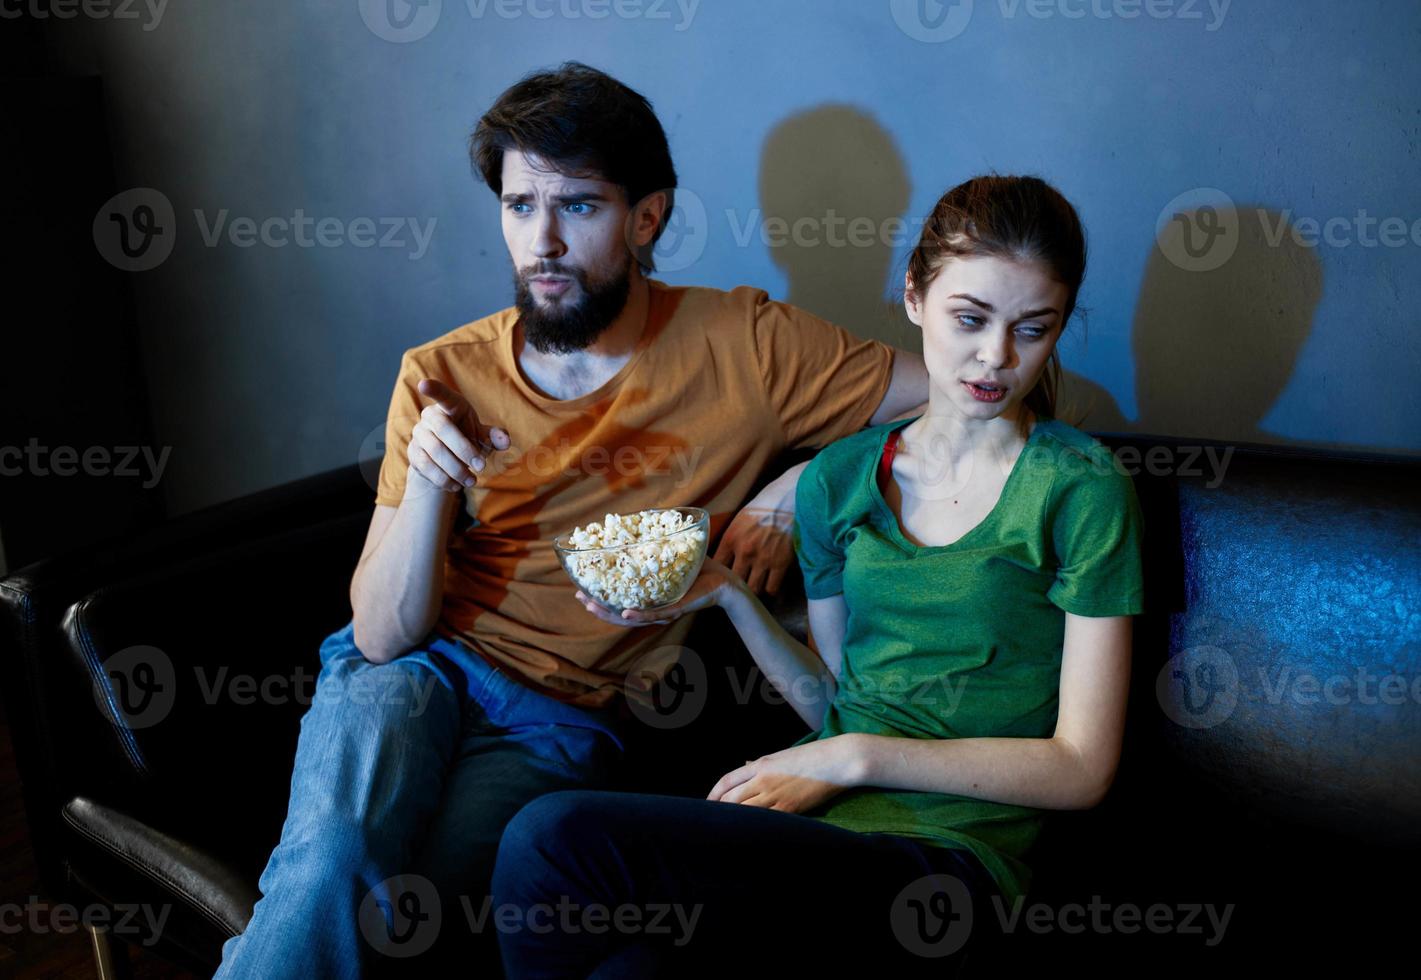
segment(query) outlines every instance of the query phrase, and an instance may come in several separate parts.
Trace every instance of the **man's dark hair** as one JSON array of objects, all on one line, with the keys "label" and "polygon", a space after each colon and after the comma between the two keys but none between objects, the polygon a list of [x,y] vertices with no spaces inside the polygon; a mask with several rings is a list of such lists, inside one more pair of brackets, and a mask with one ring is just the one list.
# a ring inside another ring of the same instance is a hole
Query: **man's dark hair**
[{"label": "man's dark hair", "polygon": [[602,179],[621,187],[631,207],[656,190],[667,193],[667,206],[652,241],[635,254],[644,274],[654,270],[653,248],[669,222],[677,180],[664,130],[646,98],[603,72],[577,62],[566,62],[556,69],[533,72],[505,91],[481,118],[469,139],[471,162],[496,195],[502,195],[501,175],[505,150],[515,149],[538,157],[568,176]]}]

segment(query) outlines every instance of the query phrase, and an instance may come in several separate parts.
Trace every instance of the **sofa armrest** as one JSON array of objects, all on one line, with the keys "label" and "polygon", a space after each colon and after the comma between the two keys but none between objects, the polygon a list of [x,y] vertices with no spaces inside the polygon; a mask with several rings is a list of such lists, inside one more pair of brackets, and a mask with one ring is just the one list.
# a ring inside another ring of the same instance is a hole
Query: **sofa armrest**
[{"label": "sofa armrest", "polygon": [[150,825],[122,811],[81,796],[69,802],[62,810],[63,824],[72,841],[69,878],[75,893],[85,904],[111,905],[110,932],[130,944],[160,947],[165,957],[178,960],[201,975],[210,975],[215,965],[211,956],[225,940],[244,931],[260,894],[255,884],[257,875],[248,868],[234,866],[183,838]]},{"label": "sofa armrest", "polygon": [[[121,536],[98,539],[89,546],[18,569],[0,581],[0,660],[7,682],[0,686],[15,745],[27,815],[43,886],[50,894],[61,894],[66,885],[59,834],[61,809],[74,797],[103,791],[114,771],[133,764],[92,695],[89,665],[71,654],[71,641],[83,634],[62,632],[61,623],[74,605],[103,589],[131,583],[227,550],[253,546],[262,539],[275,539],[344,516],[352,519],[341,539],[346,554],[356,549],[373,508],[373,493],[358,463],[234,500]],[[340,575],[342,595],[354,566],[353,557]]]},{"label": "sofa armrest", "polygon": [[113,582],[70,606],[60,625],[62,648],[87,683],[56,695],[56,707],[69,714],[97,713],[104,723],[105,744],[72,763],[89,769],[82,783],[86,791],[144,818],[165,820],[217,848],[248,840],[269,849],[282,820],[300,719],[314,692],[321,640],[350,621],[349,583],[368,525],[369,513],[355,512],[305,527],[198,554],[141,575]]}]

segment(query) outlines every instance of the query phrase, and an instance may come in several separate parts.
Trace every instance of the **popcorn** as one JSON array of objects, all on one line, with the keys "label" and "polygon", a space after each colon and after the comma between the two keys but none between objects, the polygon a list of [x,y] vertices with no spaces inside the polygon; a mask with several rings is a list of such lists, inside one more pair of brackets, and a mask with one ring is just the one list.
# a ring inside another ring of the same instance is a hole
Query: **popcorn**
[{"label": "popcorn", "polygon": [[[697,516],[675,510],[647,510],[627,515],[607,514],[603,521],[576,528],[566,536],[567,548],[576,550],[560,552],[567,572],[582,589],[606,607],[643,609],[675,602],[685,593],[706,549],[706,530]],[[620,548],[616,551],[584,551],[584,549]]]}]

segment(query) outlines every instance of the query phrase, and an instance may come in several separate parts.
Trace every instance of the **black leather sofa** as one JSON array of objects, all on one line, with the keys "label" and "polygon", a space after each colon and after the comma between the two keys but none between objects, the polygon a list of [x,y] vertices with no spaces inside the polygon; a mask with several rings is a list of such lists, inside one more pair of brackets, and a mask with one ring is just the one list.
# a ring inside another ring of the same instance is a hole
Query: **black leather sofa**
[{"label": "black leather sofa", "polygon": [[[1136,654],[1125,752],[1112,793],[1095,810],[1054,813],[1033,856],[1036,879],[1025,917],[968,964],[977,973],[1075,963],[1113,975],[1126,967],[1179,975],[1251,962],[1274,967],[1369,961],[1391,945],[1404,950],[1421,904],[1415,897],[1421,810],[1421,462],[1396,457],[1102,434],[1134,476],[1146,517],[1147,611],[1136,620]],[[127,944],[140,943],[204,976],[215,968],[223,940],[241,930],[258,895],[256,879],[281,829],[300,715],[314,685],[320,639],[349,621],[348,586],[374,503],[366,472],[354,465],[213,507],[150,530],[26,567],[2,580],[4,693],[17,750],[31,834],[47,899],[80,905],[172,907],[156,936],[139,921],[94,937],[100,973],[123,975]],[[704,711],[687,727],[645,730],[626,788],[698,794],[743,759],[786,745],[805,730],[787,707],[743,695],[754,668],[718,615],[699,622],[691,647],[711,651],[734,672],[711,671]],[[802,636],[803,600],[792,578],[776,614]],[[1233,905],[1222,937],[1203,908]]]}]

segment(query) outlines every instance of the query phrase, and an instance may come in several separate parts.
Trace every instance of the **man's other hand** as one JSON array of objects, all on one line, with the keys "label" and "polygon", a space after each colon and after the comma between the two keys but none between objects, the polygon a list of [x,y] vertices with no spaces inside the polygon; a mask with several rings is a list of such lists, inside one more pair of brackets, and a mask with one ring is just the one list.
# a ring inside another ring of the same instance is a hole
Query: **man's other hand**
[{"label": "man's other hand", "polygon": [[747,504],[732,520],[721,537],[714,559],[724,564],[743,580],[752,592],[777,595],[786,571],[795,559],[792,536],[794,518],[791,480],[790,508],[762,504],[763,493]]}]

